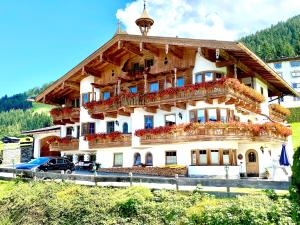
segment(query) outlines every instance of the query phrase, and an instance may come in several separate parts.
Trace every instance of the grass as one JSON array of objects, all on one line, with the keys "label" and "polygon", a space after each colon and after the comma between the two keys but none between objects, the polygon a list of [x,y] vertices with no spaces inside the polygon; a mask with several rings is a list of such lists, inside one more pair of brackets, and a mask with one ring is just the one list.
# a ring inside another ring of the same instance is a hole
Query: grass
[{"label": "grass", "polygon": [[298,123],[291,123],[293,133],[293,137],[292,135],[294,149],[295,149],[300,146],[300,122],[296,122]]},{"label": "grass", "polygon": [[53,107],[53,106],[45,104],[34,102],[32,103],[33,107],[32,110],[35,112],[40,113],[45,112],[49,112]]}]

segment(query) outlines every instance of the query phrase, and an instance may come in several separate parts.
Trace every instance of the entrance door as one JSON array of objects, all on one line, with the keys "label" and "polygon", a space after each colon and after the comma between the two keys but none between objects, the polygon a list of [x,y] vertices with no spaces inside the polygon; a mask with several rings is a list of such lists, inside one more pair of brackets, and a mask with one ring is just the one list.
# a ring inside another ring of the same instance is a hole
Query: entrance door
[{"label": "entrance door", "polygon": [[254,150],[248,150],[246,153],[246,168],[247,176],[250,177],[258,177],[259,175],[259,168],[258,155],[256,151]]}]

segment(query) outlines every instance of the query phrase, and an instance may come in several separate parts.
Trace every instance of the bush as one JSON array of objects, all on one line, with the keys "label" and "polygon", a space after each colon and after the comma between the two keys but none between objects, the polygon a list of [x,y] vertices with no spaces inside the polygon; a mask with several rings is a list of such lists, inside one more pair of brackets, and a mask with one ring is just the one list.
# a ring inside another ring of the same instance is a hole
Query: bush
[{"label": "bush", "polygon": [[44,182],[26,183],[21,182],[13,184],[8,182],[8,188],[1,188],[5,185],[3,181],[0,185],[0,190],[5,190],[5,195],[0,195],[0,224],[11,225],[58,225],[63,224],[72,225],[87,224],[92,225],[101,224],[105,225],[120,224],[147,224],[156,225],[164,224],[171,225],[180,224],[184,225],[197,224],[293,224],[291,219],[292,212],[291,203],[286,199],[278,198],[278,200],[273,200],[269,198],[264,194],[257,196],[253,195],[229,199],[218,199],[214,197],[197,192],[193,193],[189,193],[161,190],[152,191],[144,187],[116,188],[90,187],[64,183],[59,184],[51,182],[43,183]]}]

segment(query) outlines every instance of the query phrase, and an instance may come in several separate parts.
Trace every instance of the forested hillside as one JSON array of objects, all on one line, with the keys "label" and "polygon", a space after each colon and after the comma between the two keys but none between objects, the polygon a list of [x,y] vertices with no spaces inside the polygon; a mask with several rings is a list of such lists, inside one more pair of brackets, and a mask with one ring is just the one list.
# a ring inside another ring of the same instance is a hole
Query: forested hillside
[{"label": "forested hillside", "polygon": [[20,109],[24,110],[29,109],[33,107],[32,102],[27,101],[28,98],[33,98],[43,91],[44,90],[51,84],[49,83],[50,84],[46,84],[41,87],[39,87],[33,88],[23,93],[17,94],[9,97],[7,96],[0,98],[0,112],[6,112],[13,109]]},{"label": "forested hillside", "polygon": [[46,88],[50,85],[46,84],[39,88],[33,88],[21,94],[14,95],[10,97],[5,96],[0,99],[0,140],[5,136],[19,136],[21,133],[21,131],[28,130],[36,129],[44,127],[51,126],[52,122],[51,118],[48,112],[50,109],[50,107],[46,105],[31,102],[26,100],[29,98],[32,98],[36,96]]},{"label": "forested hillside", "polygon": [[275,25],[273,25],[269,28],[259,31],[254,34],[245,37],[240,40],[248,47],[264,60],[267,61],[271,59],[276,59],[282,57],[290,57],[300,55],[300,15],[294,17],[289,19],[285,22],[280,22]]}]

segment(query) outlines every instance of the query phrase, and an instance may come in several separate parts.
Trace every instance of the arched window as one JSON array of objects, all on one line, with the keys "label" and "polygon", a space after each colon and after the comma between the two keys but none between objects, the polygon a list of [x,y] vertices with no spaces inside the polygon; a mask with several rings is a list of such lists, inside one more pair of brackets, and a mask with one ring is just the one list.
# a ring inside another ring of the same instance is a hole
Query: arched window
[{"label": "arched window", "polygon": [[153,164],[153,158],[152,153],[148,152],[146,155],[146,157],[145,161],[147,166],[152,166]]},{"label": "arched window", "polygon": [[128,134],[128,123],[124,122],[126,123],[123,123],[123,132],[124,134]]},{"label": "arched window", "polygon": [[134,156],[134,166],[136,166],[141,165],[141,157],[140,153],[135,153]]}]

